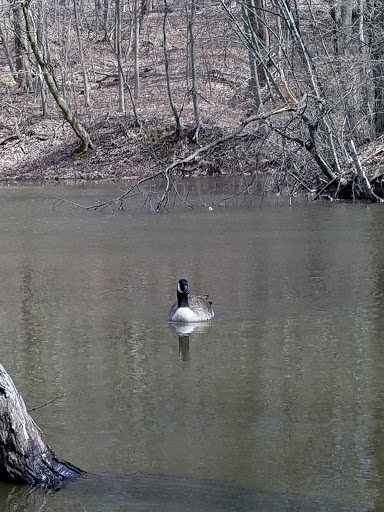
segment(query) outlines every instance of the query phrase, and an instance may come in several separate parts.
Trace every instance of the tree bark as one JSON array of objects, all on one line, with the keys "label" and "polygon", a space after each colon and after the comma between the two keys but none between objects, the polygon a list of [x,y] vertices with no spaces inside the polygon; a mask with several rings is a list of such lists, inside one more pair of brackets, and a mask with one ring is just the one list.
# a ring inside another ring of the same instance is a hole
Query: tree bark
[{"label": "tree bark", "polygon": [[0,479],[4,481],[54,488],[58,488],[70,481],[86,473],[75,466],[57,457],[53,451],[47,444],[43,434],[28,413],[24,402],[22,398],[4,367],[0,363]]}]

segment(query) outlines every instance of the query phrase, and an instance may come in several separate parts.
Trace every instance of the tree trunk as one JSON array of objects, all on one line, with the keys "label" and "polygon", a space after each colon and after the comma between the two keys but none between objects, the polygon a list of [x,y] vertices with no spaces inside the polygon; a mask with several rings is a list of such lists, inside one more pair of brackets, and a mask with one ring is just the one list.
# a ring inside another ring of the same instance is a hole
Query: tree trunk
[{"label": "tree trunk", "polygon": [[168,96],[170,104],[176,124],[176,128],[175,132],[177,137],[180,135],[181,129],[180,117],[175,106],[172,93],[170,76],[169,71],[169,63],[167,45],[167,32],[166,28],[167,22],[167,17],[169,9],[167,0],[164,0],[164,7],[163,30],[163,42],[164,56],[165,68],[167,87]]},{"label": "tree trunk", "polygon": [[[248,58],[250,70],[250,74],[251,78],[250,80],[251,90],[254,100],[256,113],[258,114],[262,112],[262,102],[257,64],[255,56],[257,52],[256,48],[251,48],[251,43],[248,49]],[[252,31],[254,31],[254,28],[251,22],[249,14],[249,7],[242,3],[242,12],[244,28],[244,31],[250,44],[252,40]],[[254,32],[254,38],[256,35]]]},{"label": "tree trunk", "polygon": [[[41,52],[45,61],[48,61],[48,49],[46,29],[48,25],[47,20],[47,14],[44,10],[42,5],[39,5],[37,9],[36,24],[36,32],[38,45]],[[43,73],[40,65],[38,63],[37,67],[38,73],[38,81],[40,92],[42,107],[43,118],[48,116],[48,96],[47,85],[44,79]]]},{"label": "tree trunk", "polygon": [[90,106],[90,96],[88,79],[87,68],[85,64],[84,53],[81,35],[80,30],[79,19],[77,7],[77,0],[74,0],[74,12],[76,31],[78,42],[79,49],[79,53],[82,69],[84,89],[84,95],[86,108]]},{"label": "tree trunk", "polygon": [[135,85],[134,92],[134,99],[137,101],[140,97],[140,86],[139,63],[139,46],[140,24],[140,4],[139,0],[135,0],[134,9],[135,9],[134,18],[134,81]]},{"label": "tree trunk", "polygon": [[[264,6],[264,0],[247,0],[248,15],[254,34],[257,39],[258,45],[261,48],[266,49],[268,46],[268,33],[266,29]],[[261,88],[266,84],[266,78],[262,62],[258,61],[257,65],[258,81]]]},{"label": "tree trunk", "polygon": [[199,134],[201,127],[201,121],[199,105],[198,96],[197,73],[196,65],[195,44],[195,37],[194,33],[196,17],[196,0],[191,0],[191,10],[188,21],[188,30],[190,50],[190,63],[192,82],[192,96],[194,111],[196,125],[196,129],[194,139],[197,144],[199,139]]},{"label": "tree trunk", "polygon": [[367,8],[367,15],[371,20],[369,44],[371,52],[371,61],[374,90],[374,106],[372,110],[375,114],[374,119],[376,136],[381,136],[384,132],[384,64],[382,58],[382,51],[384,40],[384,11],[383,13],[384,3],[382,0],[372,0]]},{"label": "tree trunk", "polygon": [[98,33],[99,29],[99,24],[101,9],[102,9],[101,4],[101,0],[95,0],[95,30],[96,34]]},{"label": "tree trunk", "polygon": [[69,481],[75,479],[85,473],[75,466],[57,457],[51,448],[47,445],[43,433],[29,415],[24,402],[17,390],[11,378],[0,363],[0,478],[4,481],[57,488]]},{"label": "tree trunk", "polygon": [[121,0],[116,0],[116,14],[116,20],[115,28],[116,26],[115,39],[115,46],[117,59],[118,69],[118,76],[119,108],[119,112],[125,112],[124,82],[122,62],[122,11]]},{"label": "tree trunk", "polygon": [[25,40],[25,32],[23,24],[23,18],[21,8],[19,3],[14,2],[12,5],[14,31],[15,53],[16,72],[17,74],[19,86],[25,90],[31,89],[31,81],[29,68],[28,64]]},{"label": "tree trunk", "polygon": [[12,76],[16,83],[18,82],[18,78],[16,68],[13,59],[12,54],[9,47],[7,39],[6,34],[3,30],[2,25],[2,23],[0,23],[0,43],[2,43],[7,60]]},{"label": "tree trunk", "polygon": [[351,42],[352,34],[352,28],[353,24],[352,20],[353,8],[354,0],[342,0],[340,5],[341,21],[342,46],[342,50],[345,54]]},{"label": "tree trunk", "polygon": [[351,135],[355,133],[355,122],[354,117],[356,110],[352,102],[357,100],[350,93],[351,84],[353,81],[349,75],[350,67],[350,62],[347,57],[351,50],[352,32],[353,23],[352,18],[354,0],[340,0],[338,5],[334,8],[340,11],[336,16],[336,20],[339,20],[337,29],[339,30],[336,36],[338,41],[337,46],[337,53],[335,53],[335,60],[337,72],[339,79],[342,97],[344,100],[345,117],[347,122],[347,126]]},{"label": "tree trunk", "polygon": [[109,0],[104,0],[103,5],[103,22],[104,36],[104,40],[107,41],[108,40],[109,22]]}]

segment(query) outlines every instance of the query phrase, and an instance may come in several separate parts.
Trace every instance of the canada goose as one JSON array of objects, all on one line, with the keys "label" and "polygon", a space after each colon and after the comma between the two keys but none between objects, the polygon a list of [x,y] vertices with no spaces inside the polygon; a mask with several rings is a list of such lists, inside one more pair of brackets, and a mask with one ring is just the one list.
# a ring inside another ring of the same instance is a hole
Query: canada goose
[{"label": "canada goose", "polygon": [[208,295],[200,295],[198,296],[190,295],[188,281],[185,279],[180,279],[177,286],[177,295],[178,301],[174,303],[168,316],[168,321],[177,322],[185,322],[183,323],[193,322],[208,321],[214,317],[214,313],[211,306],[212,303],[209,300]]}]

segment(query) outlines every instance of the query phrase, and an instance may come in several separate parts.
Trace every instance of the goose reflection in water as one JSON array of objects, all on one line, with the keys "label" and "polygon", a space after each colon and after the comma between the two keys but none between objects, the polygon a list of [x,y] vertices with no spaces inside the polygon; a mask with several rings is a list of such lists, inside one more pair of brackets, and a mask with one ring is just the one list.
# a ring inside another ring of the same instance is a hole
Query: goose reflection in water
[{"label": "goose reflection in water", "polygon": [[189,358],[189,335],[193,333],[203,333],[212,327],[212,322],[205,322],[203,323],[189,323],[184,324],[178,323],[169,323],[169,328],[178,334],[179,342],[179,353],[181,361],[187,361]]}]

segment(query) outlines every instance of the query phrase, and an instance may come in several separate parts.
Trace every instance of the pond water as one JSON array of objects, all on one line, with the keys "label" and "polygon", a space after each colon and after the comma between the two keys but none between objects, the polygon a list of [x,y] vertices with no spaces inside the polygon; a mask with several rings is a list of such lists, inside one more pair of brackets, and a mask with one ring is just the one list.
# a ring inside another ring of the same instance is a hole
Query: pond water
[{"label": "pond water", "polygon": [[[91,473],[59,492],[31,492],[22,487],[0,484],[0,511],[177,511],[247,511],[384,510],[384,236],[384,209],[381,205],[293,202],[292,207],[282,198],[271,201],[245,197],[223,203],[225,187],[209,193],[213,180],[187,181],[194,210],[179,202],[168,213],[152,214],[149,208],[139,208],[143,198],[138,196],[123,211],[87,212],[69,205],[53,208],[55,195],[83,203],[120,194],[114,186],[13,187],[0,189],[0,360],[15,382],[29,409],[48,404],[30,412],[57,454]],[[165,321],[180,278],[188,278],[192,293],[210,293],[216,315],[214,322],[178,332]]]}]

